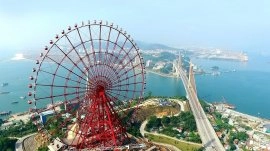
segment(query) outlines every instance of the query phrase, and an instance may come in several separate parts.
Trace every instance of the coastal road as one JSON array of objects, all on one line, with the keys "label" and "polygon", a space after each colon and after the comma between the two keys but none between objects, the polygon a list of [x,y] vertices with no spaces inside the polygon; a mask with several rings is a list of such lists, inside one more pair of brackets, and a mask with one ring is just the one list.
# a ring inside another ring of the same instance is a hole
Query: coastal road
[{"label": "coastal road", "polygon": [[188,78],[182,68],[179,69],[180,74],[184,87],[186,91],[187,98],[189,101],[190,106],[195,118],[196,123],[198,131],[200,135],[202,142],[204,148],[208,151],[225,151],[225,150],[219,139],[216,134],[205,113],[200,103],[199,102],[196,91],[192,86],[189,81]]}]

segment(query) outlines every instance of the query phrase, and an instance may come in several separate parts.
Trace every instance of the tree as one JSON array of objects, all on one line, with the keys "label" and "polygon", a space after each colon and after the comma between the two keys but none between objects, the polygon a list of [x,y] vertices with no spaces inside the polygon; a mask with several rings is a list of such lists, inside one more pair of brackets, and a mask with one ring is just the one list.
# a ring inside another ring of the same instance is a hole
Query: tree
[{"label": "tree", "polygon": [[4,123],[2,119],[0,119],[0,126]]},{"label": "tree", "polygon": [[218,112],[215,112],[213,113],[217,119],[221,119],[222,115],[222,114]]},{"label": "tree", "polygon": [[209,110],[210,105],[205,102],[206,101],[200,100],[199,101],[204,111],[208,113],[209,112],[208,108]]},{"label": "tree", "polygon": [[146,100],[152,97],[152,92],[150,91],[148,91],[148,93],[146,97],[145,96],[145,100]]},{"label": "tree", "polygon": [[204,147],[200,147],[197,151],[204,151],[206,149]]},{"label": "tree", "polygon": [[225,121],[223,122],[228,124],[229,122],[229,118],[223,118],[222,120]]},{"label": "tree", "polygon": [[237,149],[235,145],[233,143],[230,147],[230,150],[233,151]]},{"label": "tree", "polygon": [[39,146],[38,151],[48,151],[48,147],[46,146],[42,147],[40,147]]},{"label": "tree", "polygon": [[161,119],[156,117],[157,116],[151,116],[146,126],[146,128],[149,132],[150,128],[157,128],[161,126]]},{"label": "tree", "polygon": [[178,117],[174,116],[173,115],[170,119],[170,123],[175,126],[177,126],[179,120]]},{"label": "tree", "polygon": [[189,138],[190,136],[189,141],[200,143],[201,143],[201,140],[199,135],[194,133],[195,132],[191,132],[189,136]]},{"label": "tree", "polygon": [[0,149],[4,151],[6,151],[11,150],[9,151],[15,150],[15,144],[17,140],[18,139],[10,139],[6,137],[2,137],[2,139],[0,136]]},{"label": "tree", "polygon": [[161,120],[161,121],[164,126],[168,126],[170,123],[170,118],[166,116],[163,116]]},{"label": "tree", "polygon": [[248,138],[249,137],[247,133],[246,135],[246,132],[235,132],[237,133],[232,133],[230,136],[230,142],[232,142],[236,139],[246,141]]}]

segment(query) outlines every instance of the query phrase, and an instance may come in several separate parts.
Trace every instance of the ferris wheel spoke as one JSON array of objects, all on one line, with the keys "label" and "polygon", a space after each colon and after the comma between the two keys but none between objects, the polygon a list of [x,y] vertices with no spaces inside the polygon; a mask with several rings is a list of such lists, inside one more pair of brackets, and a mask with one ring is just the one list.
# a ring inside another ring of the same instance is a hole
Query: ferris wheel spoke
[{"label": "ferris wheel spoke", "polygon": [[[127,70],[118,76],[120,77],[124,76],[127,72],[128,73],[133,70],[135,73],[135,70],[134,69],[139,66],[141,66],[141,64],[136,64],[138,65],[132,66],[135,68],[128,68],[128,70]],[[119,73],[121,71],[125,68],[120,68],[122,69],[118,70]]]},{"label": "ferris wheel spoke", "polygon": [[[124,43],[120,46],[118,44],[119,49],[120,47],[120,52],[119,50],[118,54],[116,54],[116,56],[120,56],[121,55],[123,50],[124,50],[124,47],[127,41],[127,37],[125,37]],[[114,62],[116,61],[115,59]]]},{"label": "ferris wheel spoke", "polygon": [[70,78],[65,77],[60,75],[58,75],[54,73],[52,73],[41,69],[38,71],[42,72],[47,73],[47,74],[55,76],[69,81],[76,82],[77,82],[77,81]]},{"label": "ferris wheel spoke", "polygon": [[[86,79],[81,76],[77,74],[71,70],[64,66],[60,63],[56,61],[50,57],[48,55],[47,59],[48,58],[54,62],[59,66],[60,66],[64,69],[65,69],[69,72],[84,80],[84,81],[88,81]],[[74,63],[74,65],[75,65],[75,64]],[[55,74],[55,73],[54,72],[54,74]]]},{"label": "ferris wheel spoke", "polygon": [[99,29],[99,41],[98,39],[99,43],[99,54],[98,58],[99,56],[99,61],[101,61],[101,50],[102,52],[101,48],[102,50],[101,45],[101,36],[102,26],[100,24]]},{"label": "ferris wheel spoke", "polygon": [[[79,30],[79,28],[77,28],[77,31],[80,38],[81,44],[83,45],[84,51],[86,55],[86,57],[88,61],[89,65],[91,62],[91,61],[89,57],[89,52],[88,54],[87,50],[85,46],[85,42],[83,42],[81,34]],[[90,72],[89,71],[89,70],[87,70],[88,72],[88,77]],[[87,65],[85,68],[88,69]],[[82,60],[83,62],[83,59]]]},{"label": "ferris wheel spoke", "polygon": [[122,92],[124,91],[120,92],[122,91],[108,91],[109,93],[114,95],[118,97],[122,97],[122,99],[130,99],[132,98],[128,96],[127,92]]},{"label": "ferris wheel spoke", "polygon": [[122,92],[118,90],[117,92],[113,91],[108,91],[109,93],[107,94],[115,94],[115,95],[123,97],[125,99],[132,99],[126,95],[124,95],[119,92]]},{"label": "ferris wheel spoke", "polygon": [[77,94],[81,93],[85,93],[87,91],[80,91],[76,92],[68,93],[63,94],[55,95],[48,96],[39,98],[36,98],[36,101],[41,100],[52,98],[60,97],[65,96]]},{"label": "ferris wheel spoke", "polygon": [[[136,60],[134,59],[138,56],[134,56],[131,60],[130,58],[130,63],[132,64],[133,68],[129,68],[129,70],[127,71],[133,70],[139,66],[140,65],[142,65],[138,63],[138,64],[135,65],[131,62],[134,60]],[[125,65],[123,66],[116,71],[120,72],[124,69],[129,67],[126,67],[130,64],[129,63],[125,63],[127,64],[123,64]]]},{"label": "ferris wheel spoke", "polygon": [[120,31],[116,31],[118,32],[117,35],[117,36],[114,42],[112,42],[113,44],[112,54],[109,60],[112,61],[110,62],[114,64],[114,61],[112,59],[113,55],[115,57],[119,57],[115,54],[114,50],[115,52],[117,45],[119,48],[119,45],[117,44],[121,33]]},{"label": "ferris wheel spoke", "polygon": [[[118,46],[120,45],[117,46],[121,49],[120,50],[118,54],[114,54],[118,57],[114,58],[113,62],[116,63],[117,63],[117,61],[121,56],[122,53],[121,53],[124,48],[124,46],[126,43],[127,39],[126,38],[122,46]],[[118,64],[118,66],[123,63],[119,61]]]},{"label": "ferris wheel spoke", "polygon": [[[67,39],[72,47],[72,48],[75,52],[77,56],[78,56],[80,61],[83,63],[85,69],[86,67],[87,69],[87,66],[83,60],[74,46],[67,35],[65,35]],[[72,61],[73,64],[77,67],[78,67],[76,63]],[[82,74],[83,73],[85,72],[80,69],[82,68],[77,68],[80,70],[81,70]],[[81,44],[84,46],[83,41]],[[68,58],[71,60],[69,57]]]},{"label": "ferris wheel spoke", "polygon": [[92,34],[91,30],[90,26],[91,27],[89,24],[88,28],[89,26],[88,30],[89,28],[89,33],[90,37],[91,45],[92,54],[94,55],[94,63],[96,63],[95,51],[94,47]]},{"label": "ferris wheel spoke", "polygon": [[[80,34],[79,28],[75,29],[77,30],[80,40],[80,41],[83,46],[85,54],[88,54],[87,50],[85,46],[85,44],[82,39],[81,32]],[[88,56],[87,58],[89,63],[90,63],[90,60]]]},{"label": "ferris wheel spoke", "polygon": [[[128,55],[128,57],[129,57],[128,53],[130,53],[134,46],[133,46],[128,50],[130,51],[127,52],[123,50],[124,48],[121,48],[121,52],[122,50],[125,52],[125,56],[123,56],[121,60],[118,61],[118,64],[116,68],[117,70],[121,63],[122,66],[122,64]],[[128,63],[130,63],[129,61]],[[119,55],[120,55],[120,54],[119,53]],[[132,61],[132,60],[131,59],[131,61]]]},{"label": "ferris wheel spoke", "polygon": [[106,49],[104,61],[106,65],[108,63],[108,59],[107,61],[108,57],[107,55],[108,53],[110,42],[110,38],[112,29],[110,26],[108,36],[106,42]]},{"label": "ferris wheel spoke", "polygon": [[120,83],[125,82],[123,81],[128,81],[130,79],[135,78],[140,75],[143,74],[139,72],[130,76],[126,76],[126,77],[120,79],[120,78],[119,76],[119,80],[114,82],[113,84]]},{"label": "ferris wheel spoke", "polygon": [[67,88],[75,88],[80,89],[78,88],[82,89],[85,89],[86,87],[72,86],[62,85],[48,84],[42,84],[36,83],[36,86],[40,86],[49,87],[54,87]]},{"label": "ferris wheel spoke", "polygon": [[119,37],[121,33],[119,30],[118,33],[116,40],[115,39],[113,50],[115,50],[118,42]]},{"label": "ferris wheel spoke", "polygon": [[121,109],[119,110],[125,110],[120,106],[122,105],[117,105],[116,102],[116,101],[122,102],[124,101],[122,100],[121,100],[109,93],[106,94],[109,96],[109,97],[115,99],[113,100],[117,100],[115,101],[110,101],[116,106],[114,107],[118,106],[117,107]]},{"label": "ferris wheel spoke", "polygon": [[[125,84],[121,84],[112,86],[111,88],[120,88],[124,86],[128,86],[129,88],[129,86],[136,87],[136,85],[143,84],[145,83],[143,82],[138,81],[140,82],[136,82]],[[117,90],[120,91],[120,90],[121,89]]]},{"label": "ferris wheel spoke", "polygon": [[131,92],[142,92],[140,91],[127,89],[122,90],[124,89],[118,90],[120,89],[108,89],[106,90],[113,91],[118,91]]},{"label": "ferris wheel spoke", "polygon": [[[79,67],[68,55],[68,54],[63,51],[56,43],[55,45],[65,56],[66,57],[70,60],[75,67],[77,67],[77,70],[78,68],[81,73],[85,74],[85,76],[87,76],[84,71],[80,68]],[[79,55],[78,53],[74,47],[71,43],[67,36],[66,36],[69,41],[69,42],[72,46],[73,47],[71,51],[70,52],[73,50],[75,50],[76,53],[79,57],[81,61],[82,59]],[[85,67],[86,67],[83,61],[82,61]],[[60,64],[59,62],[58,64]]]}]

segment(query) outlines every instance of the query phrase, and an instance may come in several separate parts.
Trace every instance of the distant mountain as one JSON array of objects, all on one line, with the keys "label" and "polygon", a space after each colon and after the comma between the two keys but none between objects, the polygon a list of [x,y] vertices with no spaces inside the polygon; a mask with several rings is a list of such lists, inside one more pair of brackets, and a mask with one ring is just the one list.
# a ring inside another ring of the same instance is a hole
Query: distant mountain
[{"label": "distant mountain", "polygon": [[167,45],[156,43],[148,43],[140,41],[136,41],[137,45],[140,49],[163,49],[176,50],[180,50],[180,49],[167,46]]}]

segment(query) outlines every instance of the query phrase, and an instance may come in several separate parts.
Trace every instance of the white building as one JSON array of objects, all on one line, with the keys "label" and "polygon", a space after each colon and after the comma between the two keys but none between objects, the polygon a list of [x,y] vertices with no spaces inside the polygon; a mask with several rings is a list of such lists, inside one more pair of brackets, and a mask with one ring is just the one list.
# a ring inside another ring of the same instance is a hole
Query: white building
[{"label": "white building", "polygon": [[63,143],[62,142],[58,137],[51,143],[50,144],[48,147],[50,151],[54,151],[65,150],[63,149],[67,146]]},{"label": "white building", "polygon": [[270,133],[270,123],[268,124],[263,125],[263,132],[268,133]]}]

